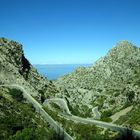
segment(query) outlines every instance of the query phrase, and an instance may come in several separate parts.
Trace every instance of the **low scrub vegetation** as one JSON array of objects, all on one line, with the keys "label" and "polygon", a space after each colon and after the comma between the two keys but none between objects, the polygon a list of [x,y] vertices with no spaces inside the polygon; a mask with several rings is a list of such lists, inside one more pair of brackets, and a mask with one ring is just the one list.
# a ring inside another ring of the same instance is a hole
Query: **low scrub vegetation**
[{"label": "low scrub vegetation", "polygon": [[15,100],[19,102],[23,101],[23,92],[21,90],[15,89],[10,89],[9,93],[11,94],[9,95],[13,95],[12,96]]},{"label": "low scrub vegetation", "polygon": [[44,108],[49,114],[52,118],[60,124],[62,125],[62,126],[66,131],[67,132],[76,140],[112,140],[112,132],[107,130],[104,135],[100,133],[104,130],[100,128],[99,128],[94,125],[79,123],[75,123],[75,122],[70,120],[66,120],[65,118],[59,116],[57,112],[53,111],[46,107],[44,107]]},{"label": "low scrub vegetation", "polygon": [[[23,102],[21,102],[23,99],[22,92],[18,90],[12,89],[14,90],[10,90],[7,92],[5,92],[0,89],[0,140],[63,140],[63,136],[59,134],[55,134],[57,133],[52,129],[50,127],[48,123],[44,122],[44,121],[40,115],[41,114],[36,113],[34,108],[32,104]],[[4,97],[7,97],[10,95],[13,99],[14,100],[8,100],[10,99]],[[6,95],[7,93],[7,96],[2,96],[5,95]]]}]

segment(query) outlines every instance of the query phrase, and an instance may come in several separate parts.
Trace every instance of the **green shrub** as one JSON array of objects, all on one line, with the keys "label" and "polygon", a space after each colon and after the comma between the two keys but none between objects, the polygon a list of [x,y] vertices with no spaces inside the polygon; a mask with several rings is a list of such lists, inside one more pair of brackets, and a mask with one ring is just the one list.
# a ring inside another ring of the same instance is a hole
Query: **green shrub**
[{"label": "green shrub", "polygon": [[102,113],[102,118],[110,117],[112,115],[112,111],[111,110],[107,110]]},{"label": "green shrub", "polygon": [[101,118],[101,121],[108,122],[112,122],[112,119],[108,117],[104,118]]},{"label": "green shrub", "polygon": [[21,90],[15,89],[11,89],[9,92],[15,100],[19,102],[23,101],[23,92]]},{"label": "green shrub", "polygon": [[135,92],[133,91],[129,91],[127,94],[128,99],[130,102],[134,99],[135,95]]}]

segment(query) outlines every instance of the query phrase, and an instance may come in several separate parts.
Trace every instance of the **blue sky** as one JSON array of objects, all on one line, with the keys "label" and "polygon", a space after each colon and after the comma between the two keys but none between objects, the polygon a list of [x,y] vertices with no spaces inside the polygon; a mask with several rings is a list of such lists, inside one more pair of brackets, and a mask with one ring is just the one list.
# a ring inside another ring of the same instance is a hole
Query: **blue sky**
[{"label": "blue sky", "polygon": [[59,64],[82,63],[92,63],[102,56],[106,54],[108,50],[112,48],[118,41],[123,40],[127,40],[139,46],[140,46],[140,0],[0,0],[0,36],[4,37],[18,41],[23,44],[23,48],[26,56],[32,64]]}]

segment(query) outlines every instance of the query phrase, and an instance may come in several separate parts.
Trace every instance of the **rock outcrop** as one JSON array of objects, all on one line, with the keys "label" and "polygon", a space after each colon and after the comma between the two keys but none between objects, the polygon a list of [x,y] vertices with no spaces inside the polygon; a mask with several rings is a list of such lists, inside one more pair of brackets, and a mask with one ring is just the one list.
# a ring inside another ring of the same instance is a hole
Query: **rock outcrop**
[{"label": "rock outcrop", "polygon": [[[34,97],[42,102],[49,97],[60,97],[65,99],[70,110],[74,115],[85,117],[91,117],[95,118],[98,114],[98,119],[107,120],[113,114],[127,107],[132,106],[132,113],[128,114],[129,118],[126,120],[127,117],[121,118],[118,123],[122,123],[127,122],[127,124],[132,123],[134,127],[132,128],[140,128],[140,124],[135,122],[139,122],[140,115],[139,111],[140,91],[140,49],[127,41],[123,41],[119,42],[116,46],[111,49],[106,56],[98,60],[93,66],[85,68],[86,67],[80,67],[73,72],[69,74],[59,78],[58,80],[53,82],[41,76],[25,57],[22,49],[22,45],[14,41],[8,40],[4,38],[0,38],[0,84],[6,84],[4,85],[15,84],[20,85],[32,93]],[[135,120],[132,119],[135,118]]]},{"label": "rock outcrop", "polygon": [[61,92],[57,96],[65,98],[70,102],[71,108],[78,108],[77,110],[80,115],[80,112],[82,116],[86,116],[88,117],[93,115],[89,113],[94,107],[98,106],[101,113],[104,114],[108,111],[110,115],[132,104],[139,102],[140,98],[140,48],[139,48],[132,44],[127,41],[121,41],[114,47],[110,50],[106,56],[100,59],[91,67],[86,68],[82,67],[77,69],[73,72],[58,79],[55,84]]},{"label": "rock outcrop", "polygon": [[22,49],[22,45],[14,41],[3,38],[0,38],[0,83],[3,84],[16,84],[21,85],[26,88],[27,88],[32,91],[36,91],[34,96],[36,96],[40,97],[41,94],[46,97],[51,96],[57,92],[56,88],[55,87],[52,82],[41,76],[37,71],[30,63],[25,57]]}]

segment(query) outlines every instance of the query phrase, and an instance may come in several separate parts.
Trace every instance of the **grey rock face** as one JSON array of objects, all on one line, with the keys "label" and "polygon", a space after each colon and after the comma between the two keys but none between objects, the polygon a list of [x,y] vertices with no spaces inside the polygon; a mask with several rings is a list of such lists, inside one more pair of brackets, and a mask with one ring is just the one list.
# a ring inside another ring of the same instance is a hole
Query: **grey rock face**
[{"label": "grey rock face", "polygon": [[[120,110],[121,109],[139,101],[140,97],[140,48],[139,48],[132,44],[127,41],[122,41],[118,43],[117,43],[115,47],[114,47],[109,51],[105,57],[103,57],[96,62],[92,67],[85,68],[83,67],[79,68],[73,72],[58,79],[55,84],[61,92],[64,97],[65,94],[65,98],[67,98],[73,107],[73,108],[77,105],[79,106],[79,110],[83,113],[84,113],[84,108],[89,106],[92,105],[93,107],[97,106],[99,107],[99,111],[103,113],[104,111],[108,110],[112,110],[113,113]],[[86,98],[89,93],[90,93],[90,99]],[[79,89],[83,89],[84,90],[79,90]],[[91,115],[88,112],[89,116]]]},{"label": "grey rock face", "polygon": [[39,98],[42,93],[43,95],[44,96],[51,96],[51,94],[55,94],[56,90],[57,91],[55,87],[52,83],[52,82],[41,76],[37,71],[30,63],[25,57],[22,49],[22,45],[14,41],[9,40],[4,38],[0,38],[0,83],[5,83],[9,84],[11,83],[18,84],[30,89],[32,91],[36,91],[37,94],[33,96],[38,96]]}]

